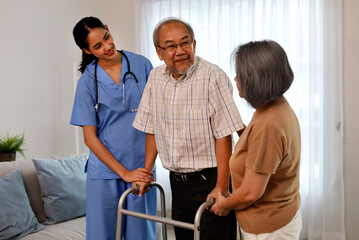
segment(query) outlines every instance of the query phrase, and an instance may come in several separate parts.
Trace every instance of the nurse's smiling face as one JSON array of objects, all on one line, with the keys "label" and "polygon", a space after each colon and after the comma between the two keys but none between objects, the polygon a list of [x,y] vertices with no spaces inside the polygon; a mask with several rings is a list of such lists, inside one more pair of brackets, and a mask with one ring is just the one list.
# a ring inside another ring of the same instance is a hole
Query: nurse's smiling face
[{"label": "nurse's smiling face", "polygon": [[114,59],[117,54],[116,47],[112,36],[109,31],[107,26],[104,26],[107,28],[104,28],[100,27],[91,29],[86,39],[88,44],[88,49],[83,49],[86,53],[91,54],[92,54],[96,57],[102,60],[110,60]]}]

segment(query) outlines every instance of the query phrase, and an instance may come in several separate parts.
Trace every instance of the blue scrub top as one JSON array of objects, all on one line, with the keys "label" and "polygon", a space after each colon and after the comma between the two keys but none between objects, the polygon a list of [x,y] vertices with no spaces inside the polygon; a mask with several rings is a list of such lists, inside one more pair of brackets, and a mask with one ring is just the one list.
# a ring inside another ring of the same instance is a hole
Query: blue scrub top
[{"label": "blue scrub top", "polygon": [[[131,171],[140,167],[144,167],[145,155],[145,142],[146,134],[136,129],[132,126],[136,113],[126,111],[123,102],[123,77],[128,70],[128,65],[124,56],[122,62],[121,79],[118,87],[100,65],[97,65],[98,93],[98,101],[99,105],[97,114],[95,110],[95,96],[96,92],[95,87],[94,73],[95,61],[88,65],[79,80],[76,91],[70,124],[80,126],[97,126],[97,135],[100,140],[117,160],[126,168]],[[143,93],[150,71],[153,67],[149,60],[143,56],[126,51],[124,51],[129,60],[131,70],[138,79],[140,87]],[[94,179],[114,179],[120,177],[110,169],[90,150],[87,166],[87,170],[88,176]],[[127,109],[137,109],[141,98],[141,93],[132,75],[127,74],[125,84],[125,97]]]}]

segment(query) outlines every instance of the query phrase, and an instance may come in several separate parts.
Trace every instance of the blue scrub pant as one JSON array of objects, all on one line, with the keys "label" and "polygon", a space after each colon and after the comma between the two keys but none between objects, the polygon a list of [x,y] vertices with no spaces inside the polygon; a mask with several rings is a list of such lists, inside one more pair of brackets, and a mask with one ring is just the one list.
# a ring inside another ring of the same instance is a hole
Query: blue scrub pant
[{"label": "blue scrub pant", "polygon": [[[121,179],[92,179],[88,176],[86,190],[87,194],[86,199],[86,240],[116,240],[117,213],[118,203],[120,197],[125,190],[132,187],[132,183],[128,183]],[[129,240],[156,240],[156,223],[154,222],[125,215],[123,219],[122,238],[120,239]],[[126,209],[149,214],[156,215],[156,189],[154,188],[149,191],[151,192],[145,193],[142,198],[132,193],[128,195],[124,204],[124,208]]]}]

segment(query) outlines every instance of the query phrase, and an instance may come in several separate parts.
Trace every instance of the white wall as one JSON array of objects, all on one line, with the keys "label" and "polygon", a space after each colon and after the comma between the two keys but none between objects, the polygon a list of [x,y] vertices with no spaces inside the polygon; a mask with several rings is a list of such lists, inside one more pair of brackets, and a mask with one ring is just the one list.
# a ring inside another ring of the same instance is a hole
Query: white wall
[{"label": "white wall", "polygon": [[137,18],[135,14],[135,4],[136,0],[106,0],[106,6],[105,11],[107,22],[114,37],[118,49],[125,49],[130,51],[137,52],[138,48],[137,46],[139,42],[136,36],[136,27],[135,29]]},{"label": "white wall", "polygon": [[359,97],[358,93],[359,89],[359,67],[358,63],[359,51],[359,30],[358,26],[359,20],[359,1],[355,0],[344,0],[343,24],[344,28],[343,42],[344,46],[344,62],[343,66],[344,80],[344,170],[345,192],[345,220],[347,240],[355,240],[359,239],[359,189],[358,185],[359,181],[359,123]]},{"label": "white wall", "polygon": [[[79,63],[81,56],[81,52],[75,44],[72,35],[72,30],[75,24],[83,17],[92,15],[98,17],[112,29],[120,48],[135,50],[134,33],[134,5],[132,0],[124,0],[120,1],[72,0],[1,0],[0,15],[0,51],[1,55],[0,62],[0,138],[8,133],[13,134],[19,134],[25,131],[26,147],[25,155],[29,159],[37,157],[64,156],[75,153],[75,128],[69,124],[73,100],[73,62]],[[80,152],[87,151],[83,145]]]}]

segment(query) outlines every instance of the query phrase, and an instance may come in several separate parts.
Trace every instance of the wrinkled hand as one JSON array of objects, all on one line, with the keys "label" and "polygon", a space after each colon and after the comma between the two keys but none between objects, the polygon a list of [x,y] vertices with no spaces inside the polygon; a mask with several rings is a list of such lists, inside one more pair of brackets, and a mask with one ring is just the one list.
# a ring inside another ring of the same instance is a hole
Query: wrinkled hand
[{"label": "wrinkled hand", "polygon": [[137,185],[139,186],[139,190],[138,192],[134,192],[134,194],[136,194],[140,196],[141,198],[142,196],[142,195],[150,190],[149,186],[148,188],[149,183],[141,182],[133,182],[132,185],[133,188],[136,184]]},{"label": "wrinkled hand", "polygon": [[227,216],[229,214],[230,210],[228,210],[222,207],[221,205],[222,201],[226,198],[220,193],[218,193],[216,197],[216,201],[214,205],[211,208],[211,212],[212,212],[218,215],[219,216]]},{"label": "wrinkled hand", "polygon": [[222,188],[217,186],[208,194],[207,198],[206,202],[207,201],[211,198],[217,199],[218,194],[222,195],[226,197],[230,195],[229,190],[226,188]]},{"label": "wrinkled hand", "polygon": [[[214,198],[216,200],[218,196],[218,194],[221,196],[226,196],[226,197],[230,195],[229,191],[230,190],[226,189],[216,186],[208,195],[206,201],[209,201],[209,199]],[[208,207],[206,209],[208,210],[212,207]]]},{"label": "wrinkled hand", "polygon": [[230,196],[228,188],[222,188],[217,186],[208,194],[207,198],[206,202],[207,201],[212,198],[217,199],[218,194],[222,195],[226,197]]},{"label": "wrinkled hand", "polygon": [[142,182],[149,183],[154,182],[153,173],[147,169],[145,168],[137,168],[139,169],[134,169],[136,170],[126,172],[122,177],[123,180],[127,182]]}]

